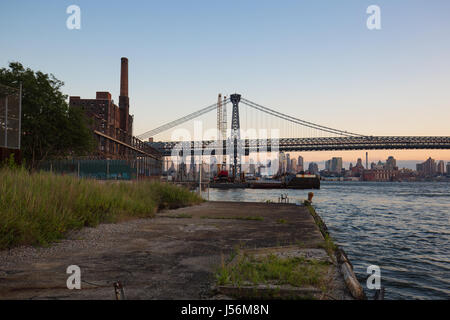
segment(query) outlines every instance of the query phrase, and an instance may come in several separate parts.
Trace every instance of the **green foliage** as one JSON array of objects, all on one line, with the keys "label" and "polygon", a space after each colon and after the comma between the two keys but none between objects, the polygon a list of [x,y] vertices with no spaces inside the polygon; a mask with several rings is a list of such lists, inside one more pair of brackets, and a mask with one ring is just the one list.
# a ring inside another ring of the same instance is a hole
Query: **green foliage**
[{"label": "green foliage", "polygon": [[84,155],[92,151],[96,143],[88,125],[88,120],[81,110],[68,108],[67,97],[61,91],[61,87],[65,84],[50,74],[45,74],[39,71],[35,72],[29,68],[25,69],[21,63],[14,62],[9,64],[9,68],[0,68],[0,83],[6,85],[18,88],[21,81],[23,87],[22,100],[22,152],[29,165],[36,167],[39,162],[49,158]]},{"label": "green foliage", "polygon": [[184,188],[172,185],[146,181],[137,183],[117,182],[100,182],[93,180],[83,180],[68,176],[62,176],[43,172],[30,174],[27,170],[20,168],[13,170],[5,168],[0,170],[0,249],[21,245],[44,245],[64,237],[68,231],[86,226],[95,226],[103,222],[115,222],[132,218],[153,217],[163,200],[164,207],[171,208],[195,204],[203,201],[197,195]]},{"label": "green foliage", "polygon": [[2,166],[7,168],[13,170],[17,169],[19,167],[17,163],[15,162],[15,158],[13,153],[11,153],[9,157],[10,158],[5,159],[2,165]]},{"label": "green foliage", "polygon": [[325,239],[323,243],[321,244],[319,244],[319,246],[325,249],[330,256],[333,256],[335,251],[338,247],[337,246],[329,235],[325,235],[324,238]]}]

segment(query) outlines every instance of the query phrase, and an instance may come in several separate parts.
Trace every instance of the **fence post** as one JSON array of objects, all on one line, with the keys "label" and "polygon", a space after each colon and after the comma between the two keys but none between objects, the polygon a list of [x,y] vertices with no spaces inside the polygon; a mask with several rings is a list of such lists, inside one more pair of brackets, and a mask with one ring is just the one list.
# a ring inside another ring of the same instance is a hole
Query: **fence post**
[{"label": "fence post", "polygon": [[202,159],[200,158],[202,160],[198,161],[200,162],[199,177],[199,194],[201,198],[202,193],[200,192],[202,192],[201,187],[202,189],[202,167],[203,163]]},{"label": "fence post", "polygon": [[109,179],[110,163],[108,158],[106,161],[106,178],[107,180]]},{"label": "fence post", "polygon": [[19,134],[18,139],[18,147],[20,151],[21,145],[21,125],[22,107],[22,82],[20,82],[19,93],[19,126],[18,130]]},{"label": "fence post", "polygon": [[138,163],[138,159],[136,156],[136,179],[138,182],[139,178],[139,171],[138,167],[139,161]]},{"label": "fence post", "polygon": [[5,99],[5,134],[4,143],[6,148],[8,148],[8,141],[7,137],[8,129],[8,97],[6,94]]},{"label": "fence post", "polygon": [[80,160],[78,160],[77,169],[77,173],[79,179],[80,177]]}]

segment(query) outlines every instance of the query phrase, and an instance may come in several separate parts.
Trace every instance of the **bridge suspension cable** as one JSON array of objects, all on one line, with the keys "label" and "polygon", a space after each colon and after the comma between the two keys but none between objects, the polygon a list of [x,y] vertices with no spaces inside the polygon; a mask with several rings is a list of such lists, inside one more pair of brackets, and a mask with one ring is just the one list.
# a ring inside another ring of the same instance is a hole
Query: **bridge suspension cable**
[{"label": "bridge suspension cable", "polygon": [[354,136],[365,137],[367,135],[363,135],[349,132],[332,128],[316,124],[296,118],[282,113],[261,105],[253,102],[244,98],[241,98],[241,102],[248,106],[276,117],[304,126],[326,132],[343,136],[356,137]]},{"label": "bridge suspension cable", "polygon": [[[329,133],[340,136],[353,137],[367,137],[367,135],[358,134],[321,125],[310,122],[282,113],[270,108],[261,105],[241,97],[240,102],[252,108],[283,120],[309,128]],[[217,110],[218,102],[173,121],[146,132],[138,136],[139,139],[144,140],[175,127],[209,112]],[[226,104],[230,102],[230,98],[228,98],[221,103]]]},{"label": "bridge suspension cable", "polygon": [[[174,127],[184,123],[190,120],[198,117],[206,113],[210,112],[214,110],[217,110],[218,103],[209,106],[178,119],[170,122],[151,130],[144,133],[138,136],[137,137],[142,140],[145,140],[158,134],[168,130]],[[221,103],[226,104],[231,100],[228,98]]]}]

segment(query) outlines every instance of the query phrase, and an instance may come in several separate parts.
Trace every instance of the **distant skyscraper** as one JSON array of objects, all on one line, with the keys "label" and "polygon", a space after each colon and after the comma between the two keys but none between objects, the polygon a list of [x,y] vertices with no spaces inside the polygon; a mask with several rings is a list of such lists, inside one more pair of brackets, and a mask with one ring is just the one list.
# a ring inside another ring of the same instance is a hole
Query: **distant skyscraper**
[{"label": "distant skyscraper", "polygon": [[450,175],[450,162],[447,162],[446,168],[446,172],[449,177]]},{"label": "distant skyscraper", "polygon": [[295,173],[297,173],[297,161],[294,157],[292,160],[291,158],[290,172]]},{"label": "distant skyscraper", "polygon": [[436,173],[437,169],[436,165],[435,160],[430,157],[424,162],[416,165],[416,168],[419,173],[425,176],[434,176]]},{"label": "distant skyscraper", "polygon": [[340,157],[333,157],[331,160],[331,170],[329,171],[336,173],[341,173],[343,165],[342,158]]},{"label": "distant skyscraper", "polygon": [[285,152],[280,152],[279,155],[279,167],[278,172],[282,174],[286,172],[286,157],[284,153]]},{"label": "distant skyscraper", "polygon": [[312,162],[310,163],[309,164],[308,171],[313,174],[318,174],[319,172],[318,165],[316,163]]},{"label": "distant skyscraper", "polygon": [[369,165],[368,164],[369,160],[368,159],[368,152],[366,152],[366,169],[368,169]]},{"label": "distant skyscraper", "polygon": [[302,156],[298,156],[297,163],[297,171],[304,171],[304,160]]},{"label": "distant skyscraper", "polygon": [[437,169],[437,173],[440,175],[444,175],[445,173],[445,167],[444,160],[443,162],[442,160],[438,162]]},{"label": "distant skyscraper", "polygon": [[330,172],[332,171],[331,166],[332,168],[331,160],[327,160],[325,163],[325,169],[326,171],[330,171]]},{"label": "distant skyscraper", "polygon": [[356,167],[361,168],[363,168],[364,167],[362,163],[362,159],[360,158],[357,159]]},{"label": "distant skyscraper", "polygon": [[291,170],[291,165],[290,154],[286,154],[286,168],[285,172],[290,172]]},{"label": "distant skyscraper", "polygon": [[387,160],[386,159],[385,169],[388,170],[395,170],[397,168],[396,164],[396,160],[393,156],[389,156]]}]

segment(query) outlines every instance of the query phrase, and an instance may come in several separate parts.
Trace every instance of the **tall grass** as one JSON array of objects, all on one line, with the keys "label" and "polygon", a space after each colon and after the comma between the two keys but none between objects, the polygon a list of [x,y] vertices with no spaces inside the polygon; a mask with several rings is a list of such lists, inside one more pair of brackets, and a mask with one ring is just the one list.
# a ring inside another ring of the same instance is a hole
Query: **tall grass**
[{"label": "tall grass", "polygon": [[21,245],[46,245],[65,236],[68,231],[81,228],[85,226],[95,226],[102,222],[117,222],[132,218],[153,217],[156,211],[165,208],[175,208],[199,203],[203,200],[195,194],[186,189],[172,185],[155,182],[102,182],[79,179],[69,176],[64,176],[41,172],[31,174],[23,169],[11,170],[3,167],[0,171],[0,249]]}]

